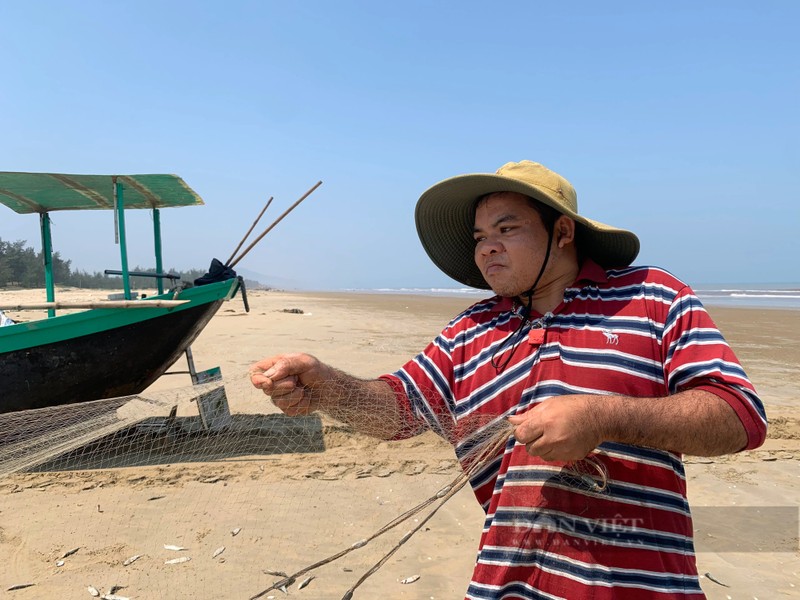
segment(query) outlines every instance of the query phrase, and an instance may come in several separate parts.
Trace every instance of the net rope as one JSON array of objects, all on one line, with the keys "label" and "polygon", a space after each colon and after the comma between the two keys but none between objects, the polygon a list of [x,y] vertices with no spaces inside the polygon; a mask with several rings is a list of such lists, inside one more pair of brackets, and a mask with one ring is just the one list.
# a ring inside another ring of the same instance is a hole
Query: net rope
[{"label": "net rope", "polygon": [[[53,567],[33,582],[44,593],[91,587],[104,597],[191,597],[181,591],[188,578],[201,581],[204,597],[261,598],[276,590],[323,598],[353,598],[360,587],[369,598],[426,566],[419,558],[431,553],[425,533],[434,516],[463,491],[470,496],[469,479],[514,444],[511,426],[501,417],[487,420],[471,436],[471,450],[458,461],[448,443],[430,432],[405,441],[385,442],[359,434],[343,424],[318,414],[302,417],[285,417],[243,374],[207,384],[154,391],[124,397],[0,415],[0,494],[4,499],[4,515],[12,518],[26,495],[47,492],[46,510],[35,529],[51,532],[26,539],[23,526],[0,525],[0,540],[15,539]],[[561,483],[603,494],[608,480],[602,463],[591,456],[561,468]],[[481,521],[461,526],[471,531],[461,552],[473,555]],[[388,575],[378,573],[394,556],[397,567]],[[215,409],[203,417],[197,407],[200,402]],[[402,548],[413,544],[414,548],[396,559]],[[217,410],[227,403],[231,414]],[[401,524],[408,529],[395,536]]]}]

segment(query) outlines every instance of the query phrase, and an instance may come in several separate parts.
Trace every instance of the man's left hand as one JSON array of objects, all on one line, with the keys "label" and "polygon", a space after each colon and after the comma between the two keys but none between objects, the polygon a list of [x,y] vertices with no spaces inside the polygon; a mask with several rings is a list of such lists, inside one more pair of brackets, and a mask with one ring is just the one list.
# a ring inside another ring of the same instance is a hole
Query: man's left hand
[{"label": "man's left hand", "polygon": [[548,461],[570,461],[583,459],[603,441],[600,431],[595,401],[603,396],[581,395],[567,395],[553,397],[536,404],[526,412],[508,417],[509,422],[515,426],[514,436],[518,442],[525,444],[528,453]]}]

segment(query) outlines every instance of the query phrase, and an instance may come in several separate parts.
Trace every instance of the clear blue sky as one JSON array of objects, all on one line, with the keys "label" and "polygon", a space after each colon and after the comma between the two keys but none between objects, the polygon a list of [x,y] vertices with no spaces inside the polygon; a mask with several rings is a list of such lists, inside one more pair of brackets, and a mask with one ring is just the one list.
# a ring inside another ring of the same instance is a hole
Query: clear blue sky
[{"label": "clear blue sky", "polygon": [[[78,173],[178,173],[205,199],[206,207],[162,211],[165,264],[180,269],[206,267],[212,257],[227,258],[270,195],[276,198],[257,230],[266,226],[319,179],[325,183],[261,243],[239,266],[266,275],[268,282],[288,288],[458,287],[431,264],[417,240],[412,211],[420,192],[441,179],[466,172],[490,172],[509,160],[535,159],[565,175],[577,187],[582,214],[636,232],[643,242],[639,262],[661,265],[691,283],[800,281],[800,124],[800,3],[792,1],[616,2],[314,1],[134,2],[33,0],[0,4],[0,170]],[[110,213],[53,213],[54,247],[81,269],[119,268]],[[39,249],[38,219],[0,208],[0,239],[25,239]],[[128,217],[131,242],[131,264],[152,264],[149,212]]]}]

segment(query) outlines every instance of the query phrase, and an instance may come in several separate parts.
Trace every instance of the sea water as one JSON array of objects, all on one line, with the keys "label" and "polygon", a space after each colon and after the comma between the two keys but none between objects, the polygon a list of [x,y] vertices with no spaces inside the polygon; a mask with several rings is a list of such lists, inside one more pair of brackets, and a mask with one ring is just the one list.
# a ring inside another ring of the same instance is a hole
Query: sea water
[{"label": "sea water", "polygon": [[[800,282],[794,283],[742,284],[693,284],[692,287],[697,295],[705,305],[750,308],[771,308],[800,309]],[[372,293],[407,294],[438,296],[473,297],[477,300],[492,295],[490,291],[464,287],[455,288],[437,288],[410,287],[406,288],[388,288],[347,290]]]},{"label": "sea water", "polygon": [[768,284],[717,284],[713,285],[701,284],[691,286],[704,304],[711,306],[726,306],[731,307],[800,309],[800,283],[791,283],[779,284],[772,283]]}]

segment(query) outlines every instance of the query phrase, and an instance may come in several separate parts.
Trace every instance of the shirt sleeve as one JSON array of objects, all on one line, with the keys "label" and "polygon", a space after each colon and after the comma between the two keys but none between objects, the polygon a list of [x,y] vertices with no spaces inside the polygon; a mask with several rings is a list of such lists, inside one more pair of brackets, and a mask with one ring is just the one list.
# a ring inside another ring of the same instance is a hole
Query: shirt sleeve
[{"label": "shirt sleeve", "polygon": [[662,343],[663,361],[666,380],[670,394],[690,389],[702,389],[714,394],[726,401],[736,413],[746,431],[748,440],[745,449],[752,449],[761,445],[766,438],[767,422],[764,406],[734,353],[702,304],[689,286],[685,286],[678,293],[670,305],[666,318]]},{"label": "shirt sleeve", "polygon": [[380,379],[387,381],[394,391],[401,411],[406,417],[407,425],[394,439],[403,439],[430,429],[449,441],[453,442],[453,425],[455,421],[453,393],[453,364],[451,352],[452,344],[446,329],[419,354],[394,373],[382,375]]}]

